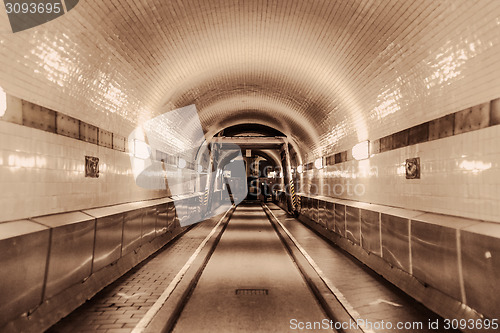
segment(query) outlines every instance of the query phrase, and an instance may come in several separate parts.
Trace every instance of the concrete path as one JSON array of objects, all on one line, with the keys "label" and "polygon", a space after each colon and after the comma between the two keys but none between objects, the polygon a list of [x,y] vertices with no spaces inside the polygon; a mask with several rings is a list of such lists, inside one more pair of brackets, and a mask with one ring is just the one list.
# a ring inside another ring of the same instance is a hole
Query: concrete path
[{"label": "concrete path", "polygon": [[325,319],[325,315],[304,281],[297,268],[290,258],[260,205],[241,205],[236,209],[222,238],[205,269],[174,330],[178,333],[189,332],[291,332],[296,327],[295,323],[320,322]]}]

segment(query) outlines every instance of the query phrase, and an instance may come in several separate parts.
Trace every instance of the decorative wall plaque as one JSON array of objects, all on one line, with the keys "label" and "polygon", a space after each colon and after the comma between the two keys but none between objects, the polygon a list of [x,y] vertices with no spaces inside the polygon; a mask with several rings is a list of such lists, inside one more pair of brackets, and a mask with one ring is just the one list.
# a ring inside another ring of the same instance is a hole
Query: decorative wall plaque
[{"label": "decorative wall plaque", "polygon": [[406,160],[406,179],[420,179],[420,159],[418,158],[411,158]]},{"label": "decorative wall plaque", "polygon": [[95,157],[87,156],[85,156],[85,177],[98,178],[99,176],[99,158]]}]

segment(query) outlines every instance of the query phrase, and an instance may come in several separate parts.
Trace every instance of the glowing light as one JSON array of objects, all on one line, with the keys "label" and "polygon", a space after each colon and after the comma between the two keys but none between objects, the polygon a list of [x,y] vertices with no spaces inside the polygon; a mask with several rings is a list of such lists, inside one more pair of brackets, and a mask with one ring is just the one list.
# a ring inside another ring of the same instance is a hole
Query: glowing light
[{"label": "glowing light", "polygon": [[369,158],[369,141],[364,141],[355,145],[352,149],[352,154],[354,159],[359,160],[363,160]]},{"label": "glowing light", "polygon": [[473,172],[474,173],[478,173],[489,169],[493,166],[492,165],[491,163],[485,163],[481,161],[471,161],[465,160],[460,163],[459,167],[464,170]]},{"label": "glowing light", "polygon": [[319,158],[315,160],[314,164],[317,169],[319,169],[323,168],[323,158]]},{"label": "glowing light", "polygon": [[149,158],[151,154],[151,150],[149,146],[144,141],[138,140],[134,140],[135,147],[134,152],[134,156],[141,159],[145,159]]},{"label": "glowing light", "polygon": [[406,175],[406,163],[403,163],[401,164],[397,167],[396,172],[399,175]]},{"label": "glowing light", "polygon": [[15,155],[10,155],[8,158],[8,165],[13,167],[20,168],[32,168],[36,166],[36,162],[35,157],[26,157]]},{"label": "glowing light", "polygon": [[197,170],[198,173],[202,173],[203,169],[203,166],[199,164],[198,163]]},{"label": "glowing light", "polygon": [[181,169],[185,168],[186,166],[186,161],[184,159],[180,158],[179,157],[178,164],[178,168]]},{"label": "glowing light", "polygon": [[304,166],[300,165],[297,167],[297,172],[300,173],[304,172],[303,171],[303,167]]},{"label": "glowing light", "polygon": [[2,117],[4,116],[7,109],[7,107],[6,94],[4,90],[0,87],[0,117]]}]

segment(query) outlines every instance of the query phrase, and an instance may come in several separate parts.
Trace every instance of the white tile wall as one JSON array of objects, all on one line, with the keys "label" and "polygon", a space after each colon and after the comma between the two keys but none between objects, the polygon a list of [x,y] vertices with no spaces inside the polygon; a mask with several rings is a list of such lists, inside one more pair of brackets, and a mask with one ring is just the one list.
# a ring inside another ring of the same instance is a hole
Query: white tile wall
[{"label": "white tile wall", "polygon": [[191,1],[137,0],[108,0],[104,1],[83,1],[67,15],[25,32],[0,35],[0,84],[7,93],[61,112],[125,136],[139,123],[175,107],[197,103],[202,123],[209,134],[214,134],[225,126],[243,122],[256,122],[276,127],[303,145],[300,153],[305,160],[346,149],[367,138],[378,138],[461,109],[499,97],[500,75],[500,0],[411,1],[311,1],[293,0],[276,2],[219,0]]},{"label": "white tile wall", "polygon": [[[167,191],[155,191],[142,189],[135,184],[131,169],[129,156],[125,153],[77,140],[0,120],[0,222],[42,215],[148,199],[159,198],[167,195]],[[100,178],[86,178],[84,168],[86,155],[99,157]]]},{"label": "white tile wall", "polygon": [[[446,214],[496,222],[500,222],[500,143],[500,125],[475,131],[377,154],[364,161],[350,161],[330,166],[322,170],[310,170],[304,176],[304,191],[310,192],[315,190],[315,186],[320,187],[322,176],[327,186],[323,186],[323,195],[425,211]],[[405,159],[420,156],[421,168],[421,179],[406,179],[404,167]],[[362,170],[368,166],[374,173],[365,177]],[[356,184],[358,191],[354,191]],[[351,187],[351,194],[347,193]]]}]

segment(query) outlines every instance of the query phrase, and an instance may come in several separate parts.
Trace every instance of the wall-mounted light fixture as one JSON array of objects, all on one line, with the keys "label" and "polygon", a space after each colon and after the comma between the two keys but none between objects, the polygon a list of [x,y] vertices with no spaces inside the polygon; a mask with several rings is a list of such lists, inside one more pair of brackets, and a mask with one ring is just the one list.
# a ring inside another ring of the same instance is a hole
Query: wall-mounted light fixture
[{"label": "wall-mounted light fixture", "polygon": [[352,154],[353,158],[357,160],[361,160],[369,158],[369,141],[364,141],[355,145],[352,149]]},{"label": "wall-mounted light fixture", "polygon": [[297,167],[297,172],[300,173],[304,172],[303,171],[303,167],[304,166],[300,165]]},{"label": "wall-mounted light fixture", "polygon": [[151,150],[149,146],[146,142],[139,140],[135,139],[134,142],[134,156],[141,159],[145,159],[149,158],[151,154]]},{"label": "wall-mounted light fixture", "polygon": [[323,158],[321,157],[317,159],[314,162],[314,166],[318,169],[322,169],[323,167]]},{"label": "wall-mounted light fixture", "polygon": [[180,158],[178,160],[178,168],[181,169],[185,168],[186,166],[186,161],[184,159]]},{"label": "wall-mounted light fixture", "polygon": [[0,87],[0,117],[2,117],[5,115],[7,108],[7,100],[5,91]]}]

